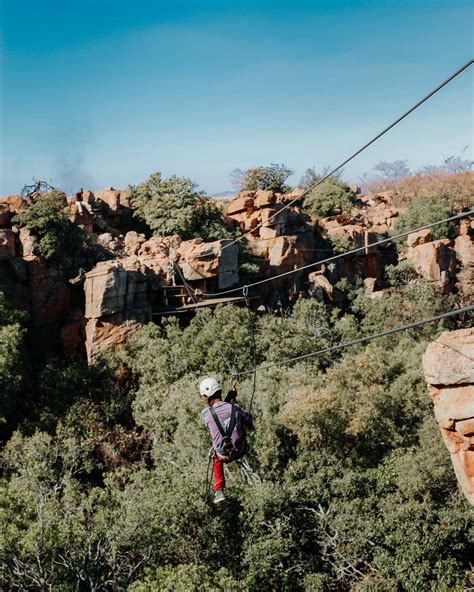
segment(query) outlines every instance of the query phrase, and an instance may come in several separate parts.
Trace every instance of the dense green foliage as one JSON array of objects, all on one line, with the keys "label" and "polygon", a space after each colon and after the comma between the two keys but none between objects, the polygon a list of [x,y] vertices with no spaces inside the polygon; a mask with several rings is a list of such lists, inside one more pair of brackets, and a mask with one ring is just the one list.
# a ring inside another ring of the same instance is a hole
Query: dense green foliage
[{"label": "dense green foliage", "polygon": [[[185,327],[170,317],[160,326],[148,325],[134,335],[125,347],[110,352],[100,365],[89,369],[79,361],[67,363],[52,361],[41,370],[39,393],[31,413],[4,447],[0,491],[0,581],[3,589],[36,590],[227,591],[379,591],[460,590],[467,586],[473,549],[470,507],[459,492],[449,458],[436,425],[421,368],[421,356],[428,342],[456,321],[447,321],[288,366],[276,367],[259,373],[253,410],[256,428],[250,435],[251,450],[244,466],[228,465],[227,503],[217,511],[204,497],[209,438],[199,416],[202,404],[196,389],[200,378],[212,372],[228,383],[229,371],[222,355],[239,371],[254,366],[250,321],[246,309],[222,305],[213,311],[204,310]],[[362,290],[351,290],[345,311],[331,310],[313,300],[300,300],[288,317],[255,317],[257,363],[279,360],[451,309],[452,297],[440,296],[429,282],[415,280],[406,267],[387,270],[390,285],[382,298],[369,299]],[[15,377],[16,338],[9,336],[5,368],[0,367],[4,377]],[[250,377],[239,385],[239,402],[248,407],[251,391]],[[18,322],[0,300],[0,317],[8,330]]]},{"label": "dense green foliage", "polygon": [[80,228],[69,221],[66,209],[66,196],[61,192],[55,190],[38,196],[25,211],[16,215],[13,221],[17,226],[29,228],[36,237],[35,249],[38,255],[48,260],[61,256],[76,255],[84,249],[87,243],[86,235]]},{"label": "dense green foliage", "polygon": [[284,193],[290,189],[286,184],[288,177],[292,175],[294,171],[285,165],[272,163],[270,166],[263,166],[251,168],[244,171],[236,168],[231,174],[233,183],[239,191],[247,191],[267,190],[279,193]]},{"label": "dense green foliage", "polygon": [[[348,186],[335,177],[329,177],[329,178],[309,192],[304,198],[303,209],[310,214],[323,217],[339,213],[350,213],[352,206],[352,192]],[[315,182],[319,179],[315,178]]]},{"label": "dense green foliage", "polygon": [[24,334],[24,330],[22,326],[23,316],[19,313],[11,308],[6,301],[4,294],[0,291],[0,425],[7,424],[14,419],[21,407],[18,403],[18,399],[24,385],[24,379],[21,350]]},{"label": "dense green foliage", "polygon": [[189,179],[173,176],[167,179],[163,178],[160,171],[151,175],[148,180],[130,188],[130,201],[137,217],[146,222],[157,236],[164,236],[178,234],[185,240],[198,237],[208,240],[228,238],[229,230],[226,226],[225,217],[222,210],[201,192],[197,190],[197,186]]}]

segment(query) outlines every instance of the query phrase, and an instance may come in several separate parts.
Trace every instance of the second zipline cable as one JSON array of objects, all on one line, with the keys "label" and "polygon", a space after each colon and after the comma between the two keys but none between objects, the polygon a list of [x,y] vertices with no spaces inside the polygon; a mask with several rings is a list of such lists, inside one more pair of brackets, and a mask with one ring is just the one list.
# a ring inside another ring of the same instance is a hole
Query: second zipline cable
[{"label": "second zipline cable", "polygon": [[267,364],[247,370],[235,373],[242,376],[274,367],[291,363],[349,347],[359,344],[371,341],[375,339],[402,332],[422,326],[434,322],[462,314],[470,312],[474,310],[474,304],[466,307],[447,312],[442,314],[408,324],[403,326],[397,327],[368,336],[345,342],[336,345],[298,356]]},{"label": "second zipline cable", "polygon": [[[370,248],[382,245],[408,236],[417,232],[462,219],[474,215],[474,210],[470,210],[439,221],[434,222],[405,232],[359,247],[353,249],[349,251],[315,262],[306,265],[277,275],[254,282],[244,287],[249,288],[279,279],[319,265],[326,264],[345,257],[368,250]],[[240,286],[222,292],[214,293],[203,293],[202,295],[208,297],[217,296],[221,296],[242,290],[244,286]]]}]

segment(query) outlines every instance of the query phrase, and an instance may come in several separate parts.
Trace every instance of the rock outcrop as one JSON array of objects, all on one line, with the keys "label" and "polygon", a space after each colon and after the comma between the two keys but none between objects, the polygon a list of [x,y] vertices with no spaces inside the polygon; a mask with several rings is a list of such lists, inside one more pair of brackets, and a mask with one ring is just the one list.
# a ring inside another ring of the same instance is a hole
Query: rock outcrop
[{"label": "rock outcrop", "polygon": [[456,277],[456,287],[462,296],[463,301],[465,304],[474,302],[474,221],[462,220],[459,227],[459,234],[454,242],[454,247],[460,267]]},{"label": "rock outcrop", "polygon": [[449,292],[456,273],[456,254],[450,239],[442,239],[418,244],[413,247],[409,247],[407,254],[407,260],[411,262],[419,274],[439,284],[444,292]]},{"label": "rock outcrop", "polygon": [[228,204],[226,212],[228,220],[238,224],[243,232],[249,232],[246,241],[247,249],[256,256],[268,262],[260,268],[262,275],[273,275],[287,271],[306,264],[312,260],[314,255],[314,229],[315,220],[303,213],[296,207],[286,208],[286,204],[297,197],[302,193],[302,189],[297,189],[287,194],[280,194],[262,190],[241,192]]},{"label": "rock outcrop", "polygon": [[468,501],[474,506],[474,327],[444,333],[434,342],[429,345],[423,357],[423,368],[429,391],[434,404],[434,412],[445,443],[450,453],[456,477]]},{"label": "rock outcrop", "polygon": [[148,293],[148,284],[147,279],[148,269],[137,257],[130,257],[125,259],[108,261],[97,264],[93,270],[87,273],[84,285],[85,296],[86,340],[86,349],[89,361],[93,361],[104,348],[125,343],[129,336],[144,324],[151,321],[152,310]]},{"label": "rock outcrop", "polygon": [[471,302],[474,294],[474,223],[467,220],[461,220],[459,227],[459,235],[454,239],[431,240],[431,230],[428,229],[417,233],[410,234],[407,239],[408,249],[406,253],[406,259],[413,264],[418,274],[438,284],[445,293],[452,291],[455,286],[461,294],[464,302]]},{"label": "rock outcrop", "polygon": [[85,297],[85,319],[86,351],[90,362],[94,361],[103,349],[125,343],[132,334],[145,324],[151,321],[155,307],[165,286],[173,282],[181,283],[175,267],[178,266],[186,281],[201,283],[202,287],[206,288],[206,280],[213,280],[217,289],[225,289],[238,283],[238,253],[236,244],[223,249],[230,241],[223,240],[205,244],[201,238],[183,242],[178,236],[155,238],[146,241],[136,233],[127,233],[124,241],[126,248],[136,254],[98,263],[85,277],[84,287]]},{"label": "rock outcrop", "polygon": [[117,210],[121,207],[130,208],[130,203],[129,199],[130,191],[128,190],[117,190],[112,187],[109,187],[102,190],[95,192],[95,199],[104,203],[112,210]]},{"label": "rock outcrop", "polygon": [[5,197],[0,197],[0,228],[9,226],[12,218],[15,214],[23,211],[25,207],[25,201],[21,196],[17,195],[12,195]]},{"label": "rock outcrop", "polygon": [[0,229],[0,261],[10,259],[14,257],[16,252],[15,241],[15,235],[13,231],[8,229]]}]

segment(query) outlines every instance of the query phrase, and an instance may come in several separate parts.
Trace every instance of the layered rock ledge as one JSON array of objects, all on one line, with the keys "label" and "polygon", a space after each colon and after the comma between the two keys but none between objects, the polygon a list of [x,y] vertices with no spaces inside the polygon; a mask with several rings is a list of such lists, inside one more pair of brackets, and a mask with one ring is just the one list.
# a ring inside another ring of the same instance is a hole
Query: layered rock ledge
[{"label": "layered rock ledge", "polygon": [[423,357],[423,368],[429,391],[433,401],[435,415],[445,443],[450,453],[455,473],[462,490],[469,502],[474,506],[474,327],[444,333],[434,342],[429,345]]}]

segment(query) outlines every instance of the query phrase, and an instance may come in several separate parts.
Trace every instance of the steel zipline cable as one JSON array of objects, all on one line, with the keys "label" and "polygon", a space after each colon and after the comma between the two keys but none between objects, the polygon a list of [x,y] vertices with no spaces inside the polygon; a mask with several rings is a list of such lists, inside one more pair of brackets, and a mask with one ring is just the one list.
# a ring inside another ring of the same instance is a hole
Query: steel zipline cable
[{"label": "steel zipline cable", "polygon": [[[307,195],[317,187],[343,168],[347,164],[360,154],[413,112],[417,109],[439,91],[453,80],[474,63],[474,59],[471,59],[421,99],[414,105],[385,128],[335,168],[333,169],[321,179],[306,189],[299,196],[287,203],[277,212],[265,221],[266,224],[280,214],[284,210],[293,205]],[[250,233],[263,226],[263,221],[249,231],[222,247],[223,250],[242,240]]]},{"label": "steel zipline cable", "polygon": [[443,224],[452,222],[474,215],[474,210],[469,210],[442,220],[431,223],[375,242],[329,257],[277,275],[254,282],[244,286],[240,286],[224,291],[216,293],[203,293],[202,296],[209,297],[222,296],[263,284],[274,281],[279,278],[288,276],[310,268],[329,263],[345,257],[365,251],[370,248],[382,245],[408,236],[411,234],[435,227]]},{"label": "steel zipline cable", "polygon": [[[254,317],[251,312],[249,300],[248,295],[248,289],[246,286],[243,291],[243,295],[245,299],[245,302],[249,320],[249,324],[251,332],[252,343],[253,349],[253,362],[255,368],[257,364],[256,362],[257,348],[255,334],[255,326]],[[253,371],[253,377],[252,390],[248,412],[251,413],[254,398],[256,389],[256,371]]]},{"label": "steel zipline cable", "polygon": [[336,345],[298,356],[267,364],[247,370],[235,373],[239,376],[243,376],[274,367],[288,364],[332,352],[383,337],[406,331],[412,329],[434,322],[469,312],[474,310],[474,304],[466,307],[451,311],[406,325],[397,327],[368,336],[345,342]]},{"label": "steel zipline cable", "polygon": [[[213,343],[218,352],[227,368],[231,376],[236,374],[235,373],[230,363],[226,357],[221,347],[217,340],[212,337]],[[190,286],[187,283],[181,270],[175,261],[174,263],[175,267],[188,294],[191,299],[196,306],[197,301]],[[207,325],[206,321],[202,317],[198,317],[202,320],[204,328]]]}]

